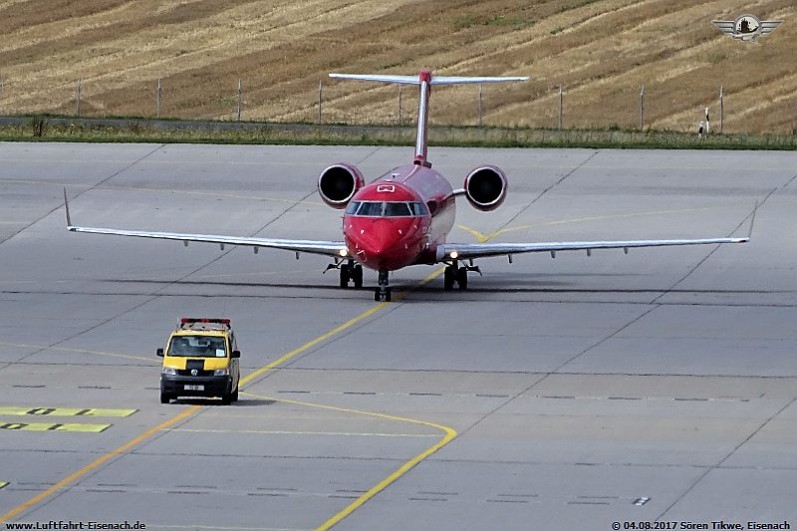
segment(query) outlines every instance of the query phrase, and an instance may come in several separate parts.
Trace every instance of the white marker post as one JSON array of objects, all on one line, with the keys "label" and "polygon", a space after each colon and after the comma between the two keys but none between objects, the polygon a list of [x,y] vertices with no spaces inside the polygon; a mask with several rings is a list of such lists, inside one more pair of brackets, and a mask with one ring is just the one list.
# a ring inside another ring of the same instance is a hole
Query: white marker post
[{"label": "white marker post", "polygon": [[317,118],[318,124],[322,124],[322,98],[323,88],[322,81],[319,81],[318,98],[318,116]]},{"label": "white marker post", "polygon": [[705,133],[708,134],[710,133],[710,124],[709,111],[709,107],[705,107]]},{"label": "white marker post", "polygon": [[161,79],[157,79],[156,98],[156,117],[159,118],[161,113],[161,102],[162,88]]},{"label": "white marker post", "polygon": [[81,93],[81,81],[79,80],[77,81],[76,90],[76,116],[79,117],[80,115]]},{"label": "white marker post", "polygon": [[241,122],[242,105],[243,103],[242,98],[243,90],[242,85],[242,81],[239,77],[238,84],[238,90],[237,94],[238,98],[237,105],[237,121]]},{"label": "white marker post", "polygon": [[641,88],[640,95],[640,119],[639,128],[641,132],[644,128],[644,108],[645,92],[645,88],[644,83]]},{"label": "white marker post", "polygon": [[482,118],[482,106],[483,94],[482,85],[481,83],[477,86],[479,87],[478,94],[478,126],[481,128],[483,123]]},{"label": "white marker post", "polygon": [[561,130],[563,126],[563,87],[560,83],[559,87],[558,98],[558,129]]}]

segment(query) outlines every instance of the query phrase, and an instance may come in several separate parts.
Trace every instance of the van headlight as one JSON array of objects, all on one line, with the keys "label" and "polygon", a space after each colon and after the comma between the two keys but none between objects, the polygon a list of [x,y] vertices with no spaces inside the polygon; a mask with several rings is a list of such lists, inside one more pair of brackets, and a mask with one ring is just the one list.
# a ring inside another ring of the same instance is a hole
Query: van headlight
[{"label": "van headlight", "polygon": [[213,376],[228,376],[229,374],[229,369],[216,369],[213,374],[215,375]]},{"label": "van headlight", "polygon": [[175,368],[169,367],[163,367],[162,370],[162,375],[177,375],[177,371]]}]

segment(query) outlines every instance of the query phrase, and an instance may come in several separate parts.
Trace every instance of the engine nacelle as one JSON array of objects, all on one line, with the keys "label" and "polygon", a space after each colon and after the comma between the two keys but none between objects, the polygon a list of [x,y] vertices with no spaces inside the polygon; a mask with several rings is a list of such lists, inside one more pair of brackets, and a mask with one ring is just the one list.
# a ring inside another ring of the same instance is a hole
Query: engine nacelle
[{"label": "engine nacelle", "polygon": [[493,210],[502,204],[506,196],[508,182],[506,177],[502,170],[494,166],[482,166],[471,171],[466,177],[464,183],[464,188],[465,194],[468,200],[473,207],[483,211],[489,211]]},{"label": "engine nacelle", "polygon": [[330,166],[323,171],[319,177],[318,184],[319,194],[326,204],[334,208],[341,209],[346,207],[346,206],[358,189],[364,185],[364,178],[358,169],[351,165],[344,163],[338,163]]}]

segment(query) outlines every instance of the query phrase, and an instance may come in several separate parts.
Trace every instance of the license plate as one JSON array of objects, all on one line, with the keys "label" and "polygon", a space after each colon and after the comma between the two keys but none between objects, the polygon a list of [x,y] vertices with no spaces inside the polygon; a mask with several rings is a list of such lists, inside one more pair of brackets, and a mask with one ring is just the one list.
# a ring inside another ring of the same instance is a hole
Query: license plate
[{"label": "license plate", "polygon": [[184,386],[184,390],[189,391],[204,391],[205,387],[204,385],[194,385],[188,384]]}]

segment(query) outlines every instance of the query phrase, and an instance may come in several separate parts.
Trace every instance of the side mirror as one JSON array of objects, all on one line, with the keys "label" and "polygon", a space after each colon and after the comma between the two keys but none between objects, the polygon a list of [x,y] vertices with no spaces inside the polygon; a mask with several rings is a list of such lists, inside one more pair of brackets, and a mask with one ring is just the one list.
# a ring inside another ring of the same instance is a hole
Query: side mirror
[{"label": "side mirror", "polygon": [[159,348],[157,349],[156,350],[156,355],[159,357],[164,357],[164,350],[163,348]]},{"label": "side mirror", "polygon": [[236,358],[240,358],[241,355],[240,352],[241,351],[235,350],[231,352],[233,353],[232,354],[231,356],[234,360]]}]

